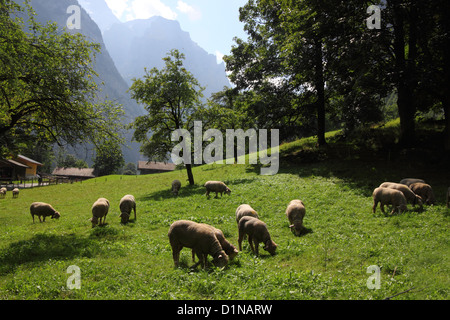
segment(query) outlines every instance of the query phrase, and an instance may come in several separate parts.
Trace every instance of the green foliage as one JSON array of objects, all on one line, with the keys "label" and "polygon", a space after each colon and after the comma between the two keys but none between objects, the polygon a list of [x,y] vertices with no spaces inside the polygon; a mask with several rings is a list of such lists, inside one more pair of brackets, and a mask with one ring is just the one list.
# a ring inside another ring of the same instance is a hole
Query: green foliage
[{"label": "green foliage", "polygon": [[96,148],[96,154],[94,160],[93,168],[95,169],[96,175],[101,176],[110,175],[116,173],[119,169],[123,167],[125,163],[124,157],[122,153],[121,146],[114,140],[109,140],[104,142]]},{"label": "green foliage", "polygon": [[[24,9],[7,0],[0,3],[0,27],[2,31],[0,45],[0,136],[2,156],[19,152],[24,146],[37,140],[42,141],[55,142],[60,145],[69,144],[73,145],[89,141],[95,143],[102,137],[107,136],[118,138],[118,122],[123,113],[121,108],[109,102],[95,103],[98,89],[94,81],[96,74],[91,65],[101,45],[88,42],[81,34],[72,34],[59,30],[55,23],[41,25],[34,20],[33,10],[27,2]],[[26,10],[29,20],[25,24],[20,17],[22,10]]]}]

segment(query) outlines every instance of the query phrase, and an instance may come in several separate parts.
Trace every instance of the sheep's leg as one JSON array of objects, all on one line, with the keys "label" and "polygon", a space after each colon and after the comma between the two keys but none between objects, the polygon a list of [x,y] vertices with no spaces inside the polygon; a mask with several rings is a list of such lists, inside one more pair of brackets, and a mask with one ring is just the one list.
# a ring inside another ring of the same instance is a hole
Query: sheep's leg
[{"label": "sheep's leg", "polygon": [[380,206],[380,208],[383,214],[386,214],[384,209],[384,205],[381,201]]},{"label": "sheep's leg", "polygon": [[175,267],[178,267],[179,263],[179,259],[181,248],[176,246],[172,246],[172,250],[174,263]]},{"label": "sheep's leg", "polygon": [[254,242],[254,246],[256,255],[259,255],[259,242],[255,240],[252,242]]},{"label": "sheep's leg", "polygon": [[206,192],[206,197],[209,198],[209,194],[210,192],[208,189]]},{"label": "sheep's leg", "polygon": [[378,201],[374,200],[373,208],[372,209],[373,213],[377,212],[376,211],[376,208],[378,204]]},{"label": "sheep's leg", "polygon": [[253,245],[253,237],[250,235],[248,235],[248,241],[250,245],[252,253],[253,252],[255,252],[255,249]]},{"label": "sheep's leg", "polygon": [[192,262],[195,262],[195,252],[192,248]]},{"label": "sheep's leg", "polygon": [[218,192],[214,192],[216,193],[216,197],[214,198],[218,198]]},{"label": "sheep's leg", "polygon": [[43,221],[41,221],[41,216],[39,216],[40,222],[45,222],[45,220],[46,216],[43,216]]}]

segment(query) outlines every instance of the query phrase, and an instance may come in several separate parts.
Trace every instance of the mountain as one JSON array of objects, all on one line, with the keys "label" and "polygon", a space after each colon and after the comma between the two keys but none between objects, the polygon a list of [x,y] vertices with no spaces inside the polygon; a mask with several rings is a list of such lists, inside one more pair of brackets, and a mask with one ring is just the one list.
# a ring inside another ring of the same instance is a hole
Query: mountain
[{"label": "mountain", "polygon": [[108,6],[105,1],[101,0],[102,1],[96,0],[78,0],[79,4],[85,9],[91,18],[95,21],[102,32],[109,29],[113,25],[117,23],[121,23],[119,19],[115,16]]},{"label": "mountain", "polygon": [[[80,6],[81,21],[80,29],[68,30],[70,32],[79,32],[85,36],[88,40],[101,44],[101,51],[96,57],[94,69],[100,77],[95,81],[102,90],[99,96],[100,100],[108,99],[122,105],[125,112],[124,124],[132,122],[136,117],[144,114],[145,110],[133,100],[127,92],[129,87],[118,71],[113,61],[106,48],[100,29],[84,9]],[[36,20],[41,23],[45,23],[49,21],[54,21],[62,28],[66,27],[68,19],[73,13],[67,13],[68,9],[71,5],[75,5],[79,6],[78,0],[32,0],[31,4],[36,13]],[[126,161],[136,163],[140,159],[139,148],[139,144],[131,142],[132,132],[128,132],[125,136],[127,144],[123,149],[123,153]],[[81,148],[76,148],[77,156],[84,158],[90,164],[92,164],[92,153],[86,155],[86,151]],[[23,2],[18,0],[18,4]]]},{"label": "mountain", "polygon": [[170,20],[157,16],[143,20],[134,20],[123,23],[112,23],[112,19],[108,18],[113,14],[104,0],[80,0],[81,5],[87,5],[87,11],[92,12],[91,17],[101,26],[106,47],[119,71],[128,84],[132,85],[132,79],[144,77],[144,67],[149,70],[154,67],[161,69],[164,65],[163,59],[171,49],[177,49],[185,55],[184,65],[196,78],[205,89],[204,94],[206,99],[213,93],[223,90],[223,86],[231,86],[226,74],[224,63],[217,64],[216,55],[210,54],[191,39],[189,33],[182,30],[178,21]]}]

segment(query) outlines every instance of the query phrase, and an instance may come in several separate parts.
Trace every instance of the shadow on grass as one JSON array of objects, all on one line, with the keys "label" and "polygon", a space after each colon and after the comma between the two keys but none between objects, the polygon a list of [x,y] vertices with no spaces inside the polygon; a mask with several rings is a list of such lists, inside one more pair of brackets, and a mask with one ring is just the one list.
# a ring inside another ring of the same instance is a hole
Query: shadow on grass
[{"label": "shadow on grass", "polygon": [[148,194],[136,199],[136,200],[141,201],[159,201],[169,199],[183,198],[190,197],[195,195],[199,195],[205,194],[205,187],[195,184],[193,186],[189,185],[185,186],[182,186],[177,196],[173,194],[170,189],[166,189],[158,191]]},{"label": "shadow on grass", "polygon": [[50,259],[59,260],[71,259],[77,257],[93,257],[100,253],[100,244],[95,239],[82,237],[75,235],[56,235],[38,234],[27,240],[24,240],[12,243],[6,248],[0,251],[0,275],[11,273],[20,265],[28,263],[35,263],[47,261]]}]

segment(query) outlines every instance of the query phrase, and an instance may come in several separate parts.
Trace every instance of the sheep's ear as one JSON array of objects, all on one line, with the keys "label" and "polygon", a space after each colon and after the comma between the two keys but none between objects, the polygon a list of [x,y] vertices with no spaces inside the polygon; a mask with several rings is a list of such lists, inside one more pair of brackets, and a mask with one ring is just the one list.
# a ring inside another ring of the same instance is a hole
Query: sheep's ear
[{"label": "sheep's ear", "polygon": [[292,229],[294,226],[295,225],[291,225],[288,227]]}]

